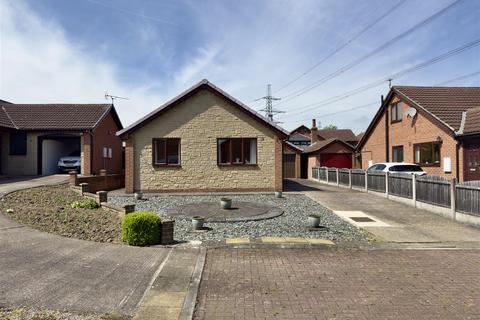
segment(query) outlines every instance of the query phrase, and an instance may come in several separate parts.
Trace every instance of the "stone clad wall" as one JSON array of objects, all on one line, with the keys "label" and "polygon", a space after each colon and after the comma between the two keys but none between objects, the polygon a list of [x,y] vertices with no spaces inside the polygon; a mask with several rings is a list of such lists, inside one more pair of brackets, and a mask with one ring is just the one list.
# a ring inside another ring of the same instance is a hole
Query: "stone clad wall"
[{"label": "stone clad wall", "polygon": [[[268,191],[281,188],[281,167],[278,162],[282,157],[281,143],[277,142],[280,148],[276,147],[276,136],[272,130],[246,114],[217,95],[207,90],[202,90],[137,130],[130,137],[133,144],[134,190],[151,191],[196,191],[263,190]],[[231,137],[257,138],[257,166],[217,166],[217,138],[228,138]],[[152,138],[181,138],[181,167],[153,167],[152,162]],[[276,162],[276,157],[280,159]]]}]

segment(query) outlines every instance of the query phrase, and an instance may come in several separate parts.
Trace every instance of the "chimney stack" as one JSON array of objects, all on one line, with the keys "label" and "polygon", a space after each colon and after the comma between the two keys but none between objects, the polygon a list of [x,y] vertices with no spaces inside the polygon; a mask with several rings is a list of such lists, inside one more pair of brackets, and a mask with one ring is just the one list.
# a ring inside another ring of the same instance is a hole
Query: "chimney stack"
[{"label": "chimney stack", "polygon": [[316,125],[316,119],[312,119],[311,136],[311,144],[313,144],[319,141],[318,133],[318,129]]}]

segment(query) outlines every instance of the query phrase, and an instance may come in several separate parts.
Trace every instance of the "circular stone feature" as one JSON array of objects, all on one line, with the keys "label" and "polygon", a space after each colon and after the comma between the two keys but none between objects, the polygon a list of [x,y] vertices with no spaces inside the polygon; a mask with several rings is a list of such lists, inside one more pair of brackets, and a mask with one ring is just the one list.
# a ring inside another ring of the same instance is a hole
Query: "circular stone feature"
[{"label": "circular stone feature", "polygon": [[230,209],[226,210],[222,209],[217,202],[209,202],[191,203],[177,206],[166,210],[167,215],[173,218],[186,219],[190,219],[195,216],[203,216],[207,222],[231,222],[250,221],[267,219],[276,217],[283,214],[283,210],[274,206],[253,202],[247,202],[235,201]]}]

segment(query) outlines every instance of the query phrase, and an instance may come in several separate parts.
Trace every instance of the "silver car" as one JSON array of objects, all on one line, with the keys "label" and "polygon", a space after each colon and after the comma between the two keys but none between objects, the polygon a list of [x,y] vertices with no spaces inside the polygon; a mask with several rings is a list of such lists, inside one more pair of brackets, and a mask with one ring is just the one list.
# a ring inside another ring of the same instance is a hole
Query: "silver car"
[{"label": "silver car", "polygon": [[61,157],[58,162],[57,165],[60,171],[65,172],[73,171],[74,170],[78,172],[80,172],[81,166],[81,160],[80,156],[64,156],[66,157]]}]

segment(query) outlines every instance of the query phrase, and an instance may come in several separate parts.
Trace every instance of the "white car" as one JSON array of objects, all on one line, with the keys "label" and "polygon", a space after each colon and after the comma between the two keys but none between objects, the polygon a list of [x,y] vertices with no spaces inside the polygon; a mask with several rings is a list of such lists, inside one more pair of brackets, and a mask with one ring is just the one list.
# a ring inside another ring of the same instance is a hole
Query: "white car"
[{"label": "white car", "polygon": [[422,176],[428,173],[424,172],[420,165],[416,164],[400,162],[389,162],[387,163],[378,163],[374,164],[367,169],[368,172],[380,171],[384,172],[403,173],[407,173]]},{"label": "white car", "polygon": [[67,172],[75,170],[80,173],[81,161],[81,160],[80,156],[65,156],[60,158],[57,164],[58,167],[61,172]]}]

